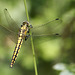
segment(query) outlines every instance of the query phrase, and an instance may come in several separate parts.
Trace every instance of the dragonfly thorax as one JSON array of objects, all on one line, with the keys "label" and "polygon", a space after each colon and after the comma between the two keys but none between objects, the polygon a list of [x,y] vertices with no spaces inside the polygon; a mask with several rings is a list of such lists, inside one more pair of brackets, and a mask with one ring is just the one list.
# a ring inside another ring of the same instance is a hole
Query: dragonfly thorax
[{"label": "dragonfly thorax", "polygon": [[26,41],[30,34],[30,28],[32,28],[32,25],[28,24],[30,23],[26,21],[22,23],[24,24],[22,25],[21,26],[21,27],[19,31],[18,37],[22,37],[24,40],[24,37]]}]

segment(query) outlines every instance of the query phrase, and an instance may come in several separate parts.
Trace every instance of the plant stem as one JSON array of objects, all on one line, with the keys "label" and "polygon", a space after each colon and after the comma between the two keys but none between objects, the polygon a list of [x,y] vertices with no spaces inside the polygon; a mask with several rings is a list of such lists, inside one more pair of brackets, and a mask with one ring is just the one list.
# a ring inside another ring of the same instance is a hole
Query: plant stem
[{"label": "plant stem", "polygon": [[27,8],[26,1],[27,0],[24,0],[25,11],[26,11],[27,20],[29,23],[29,17]]},{"label": "plant stem", "polygon": [[[35,55],[34,47],[33,40],[32,36],[31,37],[31,42],[33,55],[34,66],[35,70],[35,75],[38,75],[37,68],[36,60]],[[29,22],[29,18],[27,9],[26,0],[24,0],[24,3],[26,14],[28,22]],[[31,36],[32,34],[32,33],[31,31],[30,34]]]}]

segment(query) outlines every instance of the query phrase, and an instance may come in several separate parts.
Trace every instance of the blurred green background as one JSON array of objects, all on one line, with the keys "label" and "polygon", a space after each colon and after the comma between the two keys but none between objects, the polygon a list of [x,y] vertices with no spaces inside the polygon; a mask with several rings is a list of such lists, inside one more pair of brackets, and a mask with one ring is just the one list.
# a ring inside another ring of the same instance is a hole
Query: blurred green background
[{"label": "blurred green background", "polygon": [[[39,33],[43,31],[44,30],[46,30],[47,33],[50,29],[50,31],[54,31],[54,33],[56,33],[58,32],[60,36],[57,36],[53,35],[46,37],[48,36],[40,37],[33,37],[34,46],[35,50],[37,63],[38,73],[40,75],[75,75],[75,40],[75,0],[27,0],[27,5],[30,21],[31,24],[36,27],[38,25],[40,25],[52,20],[57,19],[55,18],[59,18],[63,21],[61,23],[55,26],[55,24],[53,24],[49,27],[51,28],[46,27],[40,30],[39,32],[37,29],[37,33]],[[29,38],[26,42],[25,40],[22,46],[15,64],[14,64],[13,68],[10,68],[10,64],[13,52],[16,44],[8,37],[6,33],[2,32],[5,31],[0,28],[0,75],[35,75],[34,67],[33,62],[33,55],[32,53],[31,42]],[[9,25],[8,24],[6,18],[5,19],[4,9],[7,8],[11,16],[14,20],[19,26],[23,23],[22,22],[27,20],[26,17],[25,11],[24,4],[23,0],[0,0],[0,25],[5,26]],[[13,36],[12,33],[11,35]]]}]

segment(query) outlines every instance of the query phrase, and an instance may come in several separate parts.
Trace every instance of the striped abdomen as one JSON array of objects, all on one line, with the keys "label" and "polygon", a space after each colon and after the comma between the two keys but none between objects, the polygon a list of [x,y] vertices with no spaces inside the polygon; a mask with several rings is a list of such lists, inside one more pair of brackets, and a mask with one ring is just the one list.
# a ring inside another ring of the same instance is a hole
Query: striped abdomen
[{"label": "striped abdomen", "polygon": [[15,62],[15,61],[20,49],[23,42],[24,37],[26,41],[28,37],[27,34],[29,30],[28,25],[29,27],[29,23],[27,22],[23,22],[23,26],[22,24],[21,27],[19,31],[18,37],[18,41],[15,48],[12,58],[12,60],[10,66],[11,67],[13,67],[13,65]]},{"label": "striped abdomen", "polygon": [[21,46],[23,42],[23,38],[22,37],[18,37],[18,41],[15,48],[12,58],[11,62],[10,67],[13,67],[13,65],[15,62],[17,56],[20,50]]}]

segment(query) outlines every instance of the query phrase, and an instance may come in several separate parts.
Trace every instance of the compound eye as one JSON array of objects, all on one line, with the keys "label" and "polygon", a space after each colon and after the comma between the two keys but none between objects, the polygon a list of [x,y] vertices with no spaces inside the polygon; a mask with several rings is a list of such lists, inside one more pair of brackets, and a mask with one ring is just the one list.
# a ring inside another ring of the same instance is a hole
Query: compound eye
[{"label": "compound eye", "polygon": [[30,28],[33,28],[32,24],[31,26],[30,24]]},{"label": "compound eye", "polygon": [[25,23],[27,22],[23,22],[23,25],[27,24]]}]

